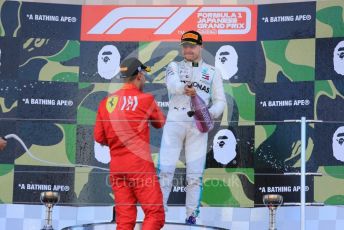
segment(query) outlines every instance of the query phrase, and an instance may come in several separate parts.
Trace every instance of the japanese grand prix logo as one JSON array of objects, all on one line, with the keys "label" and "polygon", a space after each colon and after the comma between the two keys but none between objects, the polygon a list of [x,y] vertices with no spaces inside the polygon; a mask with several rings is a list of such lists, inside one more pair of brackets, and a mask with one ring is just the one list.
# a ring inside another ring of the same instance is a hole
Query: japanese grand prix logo
[{"label": "japanese grand prix logo", "polygon": [[215,6],[211,7],[183,6],[143,6],[135,7],[125,6],[121,7],[107,6],[83,6],[81,39],[91,41],[152,41],[159,40],[178,41],[182,33],[191,29],[196,30],[204,36],[204,40],[211,41],[252,41],[256,40],[256,22],[257,10],[256,6]]}]

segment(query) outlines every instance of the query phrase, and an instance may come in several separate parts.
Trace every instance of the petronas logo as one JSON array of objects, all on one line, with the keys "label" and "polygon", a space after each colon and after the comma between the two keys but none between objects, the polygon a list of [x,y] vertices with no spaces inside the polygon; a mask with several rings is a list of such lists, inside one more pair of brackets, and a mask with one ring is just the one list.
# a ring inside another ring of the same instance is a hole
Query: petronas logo
[{"label": "petronas logo", "polygon": [[112,96],[108,98],[106,104],[106,108],[109,113],[112,113],[116,107],[118,102],[118,96]]}]

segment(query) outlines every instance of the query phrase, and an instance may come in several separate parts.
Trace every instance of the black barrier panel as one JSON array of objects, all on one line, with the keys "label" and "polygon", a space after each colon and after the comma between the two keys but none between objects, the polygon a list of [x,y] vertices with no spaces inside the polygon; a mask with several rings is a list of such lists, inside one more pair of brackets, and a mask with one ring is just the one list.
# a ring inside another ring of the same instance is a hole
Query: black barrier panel
[{"label": "black barrier panel", "polygon": [[235,126],[223,127],[223,126],[211,132],[210,131],[208,144],[209,150],[207,156],[206,168],[253,168],[254,144],[254,126]]},{"label": "black barrier panel", "polygon": [[17,38],[4,37],[0,37],[0,79],[13,80],[18,78],[18,71],[19,59],[17,58],[12,58],[17,56],[19,52],[19,42]]},{"label": "black barrier panel", "polygon": [[[232,83],[246,83],[263,82],[263,78],[265,75],[265,67],[264,56],[262,48],[259,43],[255,42],[210,42],[205,44],[205,48],[207,56],[204,58],[209,64],[213,65],[221,71],[222,78],[225,83],[229,82]],[[257,63],[257,59],[262,61]],[[256,64],[261,64],[259,66]]]},{"label": "black barrier panel", "polygon": [[114,198],[111,187],[111,179],[108,172],[101,169],[92,168],[94,169],[76,168],[75,171],[75,180],[82,183],[76,183],[75,187],[77,198],[76,203],[81,206],[90,205],[110,205],[114,204]]},{"label": "black barrier panel", "polygon": [[[183,59],[180,53],[181,48],[178,42],[152,41],[154,42],[139,42],[139,50],[138,57],[146,66],[150,66],[152,70],[149,74],[149,78],[145,80],[151,83],[163,83],[165,86],[165,71],[168,63],[172,61],[179,61],[183,60]],[[203,52],[206,54],[208,52]]]},{"label": "black barrier panel", "polygon": [[6,80],[0,79],[0,98],[2,98],[2,102],[0,102],[0,107],[1,105],[0,112],[0,118],[4,118],[13,119],[18,116],[17,115],[18,109],[17,102],[20,91],[18,87],[18,81],[16,80]]},{"label": "black barrier panel", "polygon": [[320,166],[343,166],[344,158],[344,127],[343,123],[331,123],[329,124],[315,124],[314,131],[314,149],[311,157],[307,163],[307,168],[309,168],[309,171],[318,171]]},{"label": "black barrier panel", "polygon": [[315,37],[315,24],[316,2],[304,2],[306,3],[291,4],[287,3],[283,4],[258,5],[258,40],[270,40],[287,39],[310,38]]},{"label": "black barrier panel", "polygon": [[110,176],[108,169],[109,169],[110,151],[107,146],[102,146],[94,141],[93,132],[93,126],[87,125],[78,125],[77,128],[76,153],[76,163],[90,167],[76,168],[75,176],[75,180],[79,182],[75,186],[77,193],[77,203],[80,205],[106,205],[113,204],[113,197],[112,193]]},{"label": "black barrier panel", "polygon": [[344,76],[344,37],[340,37],[338,38],[320,38],[316,40],[316,68],[315,75],[317,80],[343,80]]},{"label": "black barrier panel", "polygon": [[[8,139],[6,148],[2,151],[1,150],[0,160],[1,164],[14,164],[16,157],[21,155],[24,151],[18,142],[10,140],[9,141]],[[9,134],[17,133],[17,126],[18,122],[15,120],[8,121],[4,120],[0,120],[1,134],[1,136],[5,136]]]},{"label": "black barrier panel", "polygon": [[184,168],[176,168],[172,183],[173,183],[170,195],[168,199],[168,205],[179,205],[183,206],[185,205],[186,185],[187,184],[186,179],[186,169]]},{"label": "black barrier panel", "polygon": [[57,38],[66,40],[71,39],[79,40],[80,36],[81,16],[81,6],[77,5],[49,4],[39,3],[23,2],[20,10],[21,26],[19,36],[26,37]]},{"label": "black barrier panel", "polygon": [[[271,125],[261,125],[259,131],[256,132],[256,136],[260,136],[260,142],[256,141],[256,149],[254,157],[254,167],[256,173],[276,173],[293,172],[298,171],[300,166],[298,164],[301,158],[301,144],[300,140],[301,136],[300,131],[300,124],[292,122],[294,123],[286,123]],[[314,133],[311,126],[307,125],[306,151],[311,152],[313,148]]]},{"label": "black barrier panel", "polygon": [[2,1],[0,7],[0,17],[1,21],[0,26],[0,36],[13,37],[17,37],[18,35],[18,31],[20,28],[20,23],[19,18],[20,12],[19,10],[22,4],[22,2],[16,1]]},{"label": "black barrier panel", "polygon": [[[76,154],[76,162],[80,164],[93,166],[104,167],[104,169],[108,169],[109,157],[110,151],[107,146],[102,146],[94,141],[93,132],[93,126],[85,125],[77,125],[77,131]],[[97,152],[97,154],[94,153]]]},{"label": "black barrier panel", "polygon": [[343,95],[344,95],[344,80],[335,80],[331,81],[315,81],[315,98],[317,99],[317,103],[315,109],[315,113],[318,119],[326,121],[334,121],[338,122],[343,121],[344,103]]},{"label": "black barrier panel", "polygon": [[[301,190],[300,183],[300,176],[296,175],[275,175],[259,174],[255,173],[255,206],[264,206],[263,201],[263,195],[268,194],[279,194],[283,196],[283,203],[287,204],[288,203],[300,203],[300,194]],[[306,202],[314,202],[314,181],[313,176],[307,176],[306,181],[306,188],[305,186],[306,194]]]},{"label": "black barrier panel", "polygon": [[[13,189],[13,203],[30,203],[41,204],[40,199],[40,193],[44,191],[50,191],[59,192],[60,196],[60,204],[73,204],[75,199],[74,186],[74,167],[57,167],[16,165],[14,169],[15,174],[14,178]],[[53,156],[57,153],[52,152],[48,153]],[[32,177],[33,174],[36,177]]]},{"label": "black barrier panel", "polygon": [[19,79],[25,80],[71,82],[77,82],[79,75],[79,66],[80,46],[79,41],[71,40],[63,40],[52,38],[37,38],[32,37],[28,38],[20,38],[20,48]]},{"label": "black barrier panel", "polygon": [[120,62],[129,57],[138,57],[138,42],[82,42],[80,50],[82,57],[80,67],[80,82],[106,83],[121,82],[119,78],[119,68]]},{"label": "black barrier panel", "polygon": [[[68,166],[72,167],[71,163],[73,163],[75,158],[75,139],[76,133],[74,124],[57,123],[38,121],[25,121],[21,120],[17,122],[17,127],[16,132],[11,132],[17,136],[9,138],[9,141],[13,142],[21,143],[20,150],[16,154],[16,164],[23,165],[38,165],[61,166],[61,167]],[[25,156],[20,159],[24,154]]]},{"label": "black barrier panel", "polygon": [[54,120],[59,120],[64,122],[75,123],[77,111],[76,112],[77,105],[76,101],[77,91],[77,84],[73,83],[45,82],[47,81],[20,81],[20,84],[18,84],[18,88],[20,88],[20,91],[18,99],[18,115],[20,118],[31,119]]},{"label": "black barrier panel", "polygon": [[301,116],[305,116],[309,119],[313,118],[314,100],[314,86],[313,82],[291,83],[278,83],[258,84],[256,90],[256,123],[261,121],[270,122],[282,121],[290,119],[300,119]]}]

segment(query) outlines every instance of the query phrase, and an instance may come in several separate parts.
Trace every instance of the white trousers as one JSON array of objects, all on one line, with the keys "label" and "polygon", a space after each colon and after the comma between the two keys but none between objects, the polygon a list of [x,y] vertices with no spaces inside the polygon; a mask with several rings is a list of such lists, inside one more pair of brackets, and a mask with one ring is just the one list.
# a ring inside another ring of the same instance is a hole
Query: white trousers
[{"label": "white trousers", "polygon": [[186,215],[187,217],[191,215],[198,216],[202,189],[202,176],[205,166],[207,145],[208,133],[202,133],[197,129],[193,118],[188,117],[185,110],[179,111],[173,110],[168,113],[167,121],[164,127],[158,165],[159,179],[163,195],[163,201],[166,208],[167,206],[167,202],[173,183],[172,183],[177,162],[179,159],[181,151],[185,142],[186,174],[186,179],[187,183],[186,190]]}]

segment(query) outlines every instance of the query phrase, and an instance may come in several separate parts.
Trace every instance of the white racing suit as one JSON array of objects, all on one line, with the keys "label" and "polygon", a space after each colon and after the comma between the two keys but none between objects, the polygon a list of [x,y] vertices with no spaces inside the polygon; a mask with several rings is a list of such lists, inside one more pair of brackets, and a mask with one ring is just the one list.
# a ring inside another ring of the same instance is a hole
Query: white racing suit
[{"label": "white racing suit", "polygon": [[160,151],[158,167],[159,177],[165,208],[167,208],[167,202],[172,187],[172,183],[177,162],[185,141],[186,175],[186,217],[192,216],[197,217],[199,210],[202,188],[202,175],[204,170],[206,157],[208,134],[200,132],[197,128],[193,117],[189,117],[187,113],[190,109],[190,104],[191,98],[183,93],[185,85],[191,83],[196,90],[197,94],[204,100],[208,106],[211,100],[211,105],[209,111],[212,118],[218,118],[222,113],[225,107],[226,102],[221,75],[219,71],[200,60],[198,67],[192,67],[192,63],[185,60],[178,62],[171,62],[166,69],[166,81],[169,97],[169,110],[166,123],[164,127]]}]

